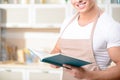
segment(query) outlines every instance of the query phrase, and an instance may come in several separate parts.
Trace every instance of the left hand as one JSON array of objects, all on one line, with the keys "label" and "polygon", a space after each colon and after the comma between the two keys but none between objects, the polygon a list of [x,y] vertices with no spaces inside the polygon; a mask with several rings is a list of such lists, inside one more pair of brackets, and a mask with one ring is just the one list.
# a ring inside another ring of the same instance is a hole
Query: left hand
[{"label": "left hand", "polygon": [[80,79],[86,79],[87,77],[87,73],[89,72],[82,67],[76,67],[65,64],[63,66],[67,72],[71,73],[75,78]]}]

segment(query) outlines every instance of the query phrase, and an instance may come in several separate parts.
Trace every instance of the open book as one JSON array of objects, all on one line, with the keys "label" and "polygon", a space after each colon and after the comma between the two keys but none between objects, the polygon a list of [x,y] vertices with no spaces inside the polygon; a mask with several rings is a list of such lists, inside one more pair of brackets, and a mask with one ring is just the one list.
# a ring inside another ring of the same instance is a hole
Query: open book
[{"label": "open book", "polygon": [[46,62],[47,63],[56,65],[62,67],[64,63],[65,64],[66,64],[77,67],[83,66],[88,64],[92,64],[89,62],[85,61],[75,58],[68,56],[67,56],[63,54],[57,53],[59,54],[53,54],[42,56],[40,53],[36,52],[35,51],[30,49],[30,53],[31,52],[35,55],[39,57],[42,62]]}]

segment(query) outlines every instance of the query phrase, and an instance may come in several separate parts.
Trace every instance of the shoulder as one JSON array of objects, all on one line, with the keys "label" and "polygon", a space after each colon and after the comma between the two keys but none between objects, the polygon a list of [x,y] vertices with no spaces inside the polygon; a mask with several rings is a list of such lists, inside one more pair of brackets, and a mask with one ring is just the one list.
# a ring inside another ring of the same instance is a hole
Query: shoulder
[{"label": "shoulder", "polygon": [[109,26],[114,25],[119,23],[115,21],[111,15],[110,15],[106,12],[105,12],[100,16],[99,21],[99,22],[103,24],[104,25],[105,25]]},{"label": "shoulder", "polygon": [[107,13],[103,13],[100,17],[97,25],[98,25],[97,29],[97,33],[99,33],[99,35],[103,35],[102,36],[107,43],[107,47],[109,48],[110,47],[116,46],[120,46],[120,23],[116,22],[112,17],[113,16],[108,15]]},{"label": "shoulder", "polygon": [[102,28],[103,29],[105,29],[103,30],[108,32],[113,31],[111,32],[116,31],[120,32],[120,23],[118,23],[118,22],[114,20],[112,16],[107,14],[105,11],[100,17],[98,21],[98,26]]}]

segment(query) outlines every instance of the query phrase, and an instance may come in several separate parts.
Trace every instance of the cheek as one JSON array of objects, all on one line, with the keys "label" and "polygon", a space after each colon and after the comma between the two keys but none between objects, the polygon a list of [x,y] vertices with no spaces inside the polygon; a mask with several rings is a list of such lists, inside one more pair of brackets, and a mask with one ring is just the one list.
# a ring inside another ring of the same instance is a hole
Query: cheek
[{"label": "cheek", "polygon": [[75,6],[75,2],[76,4],[75,0],[71,0],[71,3],[74,8]]},{"label": "cheek", "polygon": [[71,4],[74,4],[75,2],[75,0],[71,0]]},{"label": "cheek", "polygon": [[90,4],[95,5],[96,4],[96,0],[89,0],[89,2]]},{"label": "cheek", "polygon": [[91,8],[96,5],[95,2],[96,4],[95,0],[89,0],[87,7],[90,9]]}]

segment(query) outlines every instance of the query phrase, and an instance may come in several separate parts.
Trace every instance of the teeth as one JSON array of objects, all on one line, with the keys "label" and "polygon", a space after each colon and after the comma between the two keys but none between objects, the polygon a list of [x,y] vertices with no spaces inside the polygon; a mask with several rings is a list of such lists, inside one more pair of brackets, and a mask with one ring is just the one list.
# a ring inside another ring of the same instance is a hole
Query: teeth
[{"label": "teeth", "polygon": [[77,5],[79,8],[83,8],[85,6],[86,2],[80,2],[82,3],[78,3]]},{"label": "teeth", "polygon": [[77,5],[83,5],[87,3],[85,2],[80,2],[82,3],[77,3]]}]

